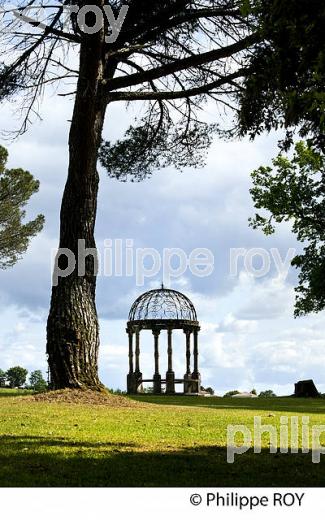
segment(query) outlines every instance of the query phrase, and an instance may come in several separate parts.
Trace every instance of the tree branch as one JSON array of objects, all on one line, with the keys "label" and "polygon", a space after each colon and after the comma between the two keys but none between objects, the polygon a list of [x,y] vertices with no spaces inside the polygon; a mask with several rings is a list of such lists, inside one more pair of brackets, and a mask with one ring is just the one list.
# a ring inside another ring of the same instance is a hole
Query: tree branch
[{"label": "tree branch", "polygon": [[198,87],[171,92],[113,92],[108,95],[110,101],[114,101],[153,100],[171,100],[191,98],[203,94],[207,94],[214,89],[231,82],[241,77],[244,77],[248,70],[249,69],[243,68],[234,73],[202,86]]},{"label": "tree branch", "polygon": [[[224,17],[228,16],[233,17],[237,17],[241,14],[239,10],[230,9],[222,8],[207,8],[203,9],[195,9],[189,10],[184,14],[175,16],[174,18],[168,18],[165,23],[161,24],[161,19],[159,20],[158,27],[153,28],[146,32],[142,35],[141,40],[146,43],[151,41],[164,31],[175,28],[188,22],[198,21],[203,18],[207,18]],[[135,37],[134,31],[125,31],[124,36],[125,39]],[[118,50],[116,54],[120,53]]]},{"label": "tree branch", "polygon": [[200,54],[194,55],[141,73],[132,74],[126,77],[118,77],[104,82],[107,88],[107,92],[111,92],[117,89],[133,86],[164,77],[165,76],[193,67],[197,67],[203,64],[228,57],[247,48],[260,40],[257,32],[248,36],[240,41],[225,47],[217,49]]}]

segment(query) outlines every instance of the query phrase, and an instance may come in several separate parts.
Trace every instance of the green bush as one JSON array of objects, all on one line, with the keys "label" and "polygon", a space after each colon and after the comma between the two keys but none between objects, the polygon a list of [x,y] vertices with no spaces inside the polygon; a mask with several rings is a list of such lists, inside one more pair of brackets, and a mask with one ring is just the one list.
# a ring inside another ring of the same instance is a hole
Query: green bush
[{"label": "green bush", "polygon": [[260,393],[258,397],[263,398],[272,398],[276,397],[276,394],[271,390],[267,390],[260,392]]},{"label": "green bush", "polygon": [[233,391],[228,391],[226,394],[225,393],[223,397],[233,397],[231,396],[236,395],[240,393],[238,390],[231,390]]}]

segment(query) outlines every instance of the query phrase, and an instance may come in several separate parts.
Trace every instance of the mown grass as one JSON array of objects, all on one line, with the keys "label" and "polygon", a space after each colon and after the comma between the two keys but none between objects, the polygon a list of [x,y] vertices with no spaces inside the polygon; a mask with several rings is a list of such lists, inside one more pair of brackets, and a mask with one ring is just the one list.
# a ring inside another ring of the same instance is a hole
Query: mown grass
[{"label": "mown grass", "polygon": [[0,398],[16,397],[30,395],[34,393],[33,390],[23,389],[22,389],[1,388],[0,389]]},{"label": "mown grass", "polygon": [[15,398],[11,394],[0,398],[0,486],[245,486],[321,486],[325,484],[324,461],[313,465],[310,454],[269,454],[269,436],[263,436],[262,454],[254,454],[252,450],[236,458],[234,464],[228,464],[226,458],[227,424],[244,424],[253,431],[254,416],[261,416],[264,424],[272,424],[280,428],[280,416],[310,416],[310,425],[325,424],[325,400],[283,398],[275,399],[236,399],[152,396],[144,396],[136,399],[150,403],[145,408],[112,408],[105,406],[77,405],[60,403],[33,402],[23,397]]}]

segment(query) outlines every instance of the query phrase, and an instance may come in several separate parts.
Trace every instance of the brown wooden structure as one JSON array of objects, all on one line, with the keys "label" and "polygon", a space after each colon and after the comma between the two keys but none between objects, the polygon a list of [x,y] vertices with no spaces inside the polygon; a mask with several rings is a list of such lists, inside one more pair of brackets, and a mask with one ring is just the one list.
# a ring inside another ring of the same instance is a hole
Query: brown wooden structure
[{"label": "brown wooden structure", "polygon": [[[162,385],[166,384],[166,394],[175,394],[175,385],[183,384],[183,394],[200,394],[201,380],[198,362],[199,353],[198,348],[198,335],[200,328],[194,306],[187,296],[177,291],[165,288],[162,284],[161,289],[151,290],[141,295],[133,304],[130,311],[126,330],[129,341],[129,372],[127,378],[127,390],[129,394],[136,394],[143,383],[153,383],[153,394],[162,394]],[[154,372],[153,379],[143,378],[140,366],[140,334],[142,330],[152,330],[154,342]],[[185,335],[186,355],[186,371],[184,377],[180,379],[176,378],[173,368],[173,333],[174,329],[182,329]],[[159,344],[162,331],[167,331],[167,345],[168,367],[165,378],[162,378],[159,369]],[[193,351],[193,372],[191,368],[191,361]],[[193,350],[191,346],[193,337]]]}]

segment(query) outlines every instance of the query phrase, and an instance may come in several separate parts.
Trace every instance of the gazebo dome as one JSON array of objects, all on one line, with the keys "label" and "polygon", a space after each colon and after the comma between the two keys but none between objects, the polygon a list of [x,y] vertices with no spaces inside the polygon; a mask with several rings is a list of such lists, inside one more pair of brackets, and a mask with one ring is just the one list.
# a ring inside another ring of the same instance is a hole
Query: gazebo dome
[{"label": "gazebo dome", "polygon": [[147,321],[148,320],[175,320],[197,322],[197,315],[194,306],[188,297],[182,293],[171,289],[166,288],[162,285],[161,289],[156,289],[146,292],[137,298],[133,304],[130,311],[128,320],[131,322]]}]

